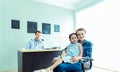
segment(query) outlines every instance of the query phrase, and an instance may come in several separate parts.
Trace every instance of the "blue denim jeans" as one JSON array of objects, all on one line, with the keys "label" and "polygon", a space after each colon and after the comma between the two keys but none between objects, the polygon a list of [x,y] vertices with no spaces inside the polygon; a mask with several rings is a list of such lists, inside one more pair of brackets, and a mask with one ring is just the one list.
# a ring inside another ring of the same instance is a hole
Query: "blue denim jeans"
[{"label": "blue denim jeans", "polygon": [[67,63],[62,63],[56,67],[53,71],[54,72],[82,72],[82,68],[81,63],[73,63],[75,64]]}]

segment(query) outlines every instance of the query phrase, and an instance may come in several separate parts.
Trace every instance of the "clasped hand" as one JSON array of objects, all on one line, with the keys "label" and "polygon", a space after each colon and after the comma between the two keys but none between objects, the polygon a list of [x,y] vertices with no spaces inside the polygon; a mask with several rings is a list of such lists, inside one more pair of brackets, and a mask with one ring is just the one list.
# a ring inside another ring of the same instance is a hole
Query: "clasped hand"
[{"label": "clasped hand", "polygon": [[82,60],[82,57],[76,56],[71,59],[73,62],[76,62],[80,60],[81,58]]}]

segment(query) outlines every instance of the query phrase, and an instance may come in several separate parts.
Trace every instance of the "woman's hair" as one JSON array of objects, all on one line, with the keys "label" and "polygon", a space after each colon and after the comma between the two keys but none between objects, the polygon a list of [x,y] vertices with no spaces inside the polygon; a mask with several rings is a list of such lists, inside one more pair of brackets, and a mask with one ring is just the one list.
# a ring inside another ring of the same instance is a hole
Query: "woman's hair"
[{"label": "woman's hair", "polygon": [[75,33],[71,33],[69,36],[69,41],[72,35],[76,35],[77,37],[77,34]]},{"label": "woman's hair", "polygon": [[84,31],[86,34],[86,30],[83,28],[79,28],[76,30],[76,34],[78,31]]}]

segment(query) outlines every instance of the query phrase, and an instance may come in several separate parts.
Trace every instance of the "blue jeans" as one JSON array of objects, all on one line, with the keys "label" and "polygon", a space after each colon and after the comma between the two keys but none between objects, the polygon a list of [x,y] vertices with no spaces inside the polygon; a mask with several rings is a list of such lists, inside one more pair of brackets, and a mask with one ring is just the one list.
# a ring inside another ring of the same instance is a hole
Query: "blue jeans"
[{"label": "blue jeans", "polygon": [[56,67],[53,71],[54,72],[82,72],[82,68],[81,63],[77,63],[73,64],[69,63],[62,63]]}]

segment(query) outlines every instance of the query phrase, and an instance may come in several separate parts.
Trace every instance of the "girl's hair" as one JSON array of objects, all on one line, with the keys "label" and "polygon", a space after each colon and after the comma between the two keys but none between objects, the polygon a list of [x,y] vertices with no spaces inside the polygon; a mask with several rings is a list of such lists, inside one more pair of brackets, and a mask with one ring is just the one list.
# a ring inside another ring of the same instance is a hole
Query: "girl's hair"
[{"label": "girl's hair", "polygon": [[69,41],[72,35],[76,35],[77,37],[77,34],[75,33],[71,33],[69,36]]},{"label": "girl's hair", "polygon": [[86,34],[86,30],[83,28],[79,28],[76,30],[76,34],[78,31],[84,31]]}]

